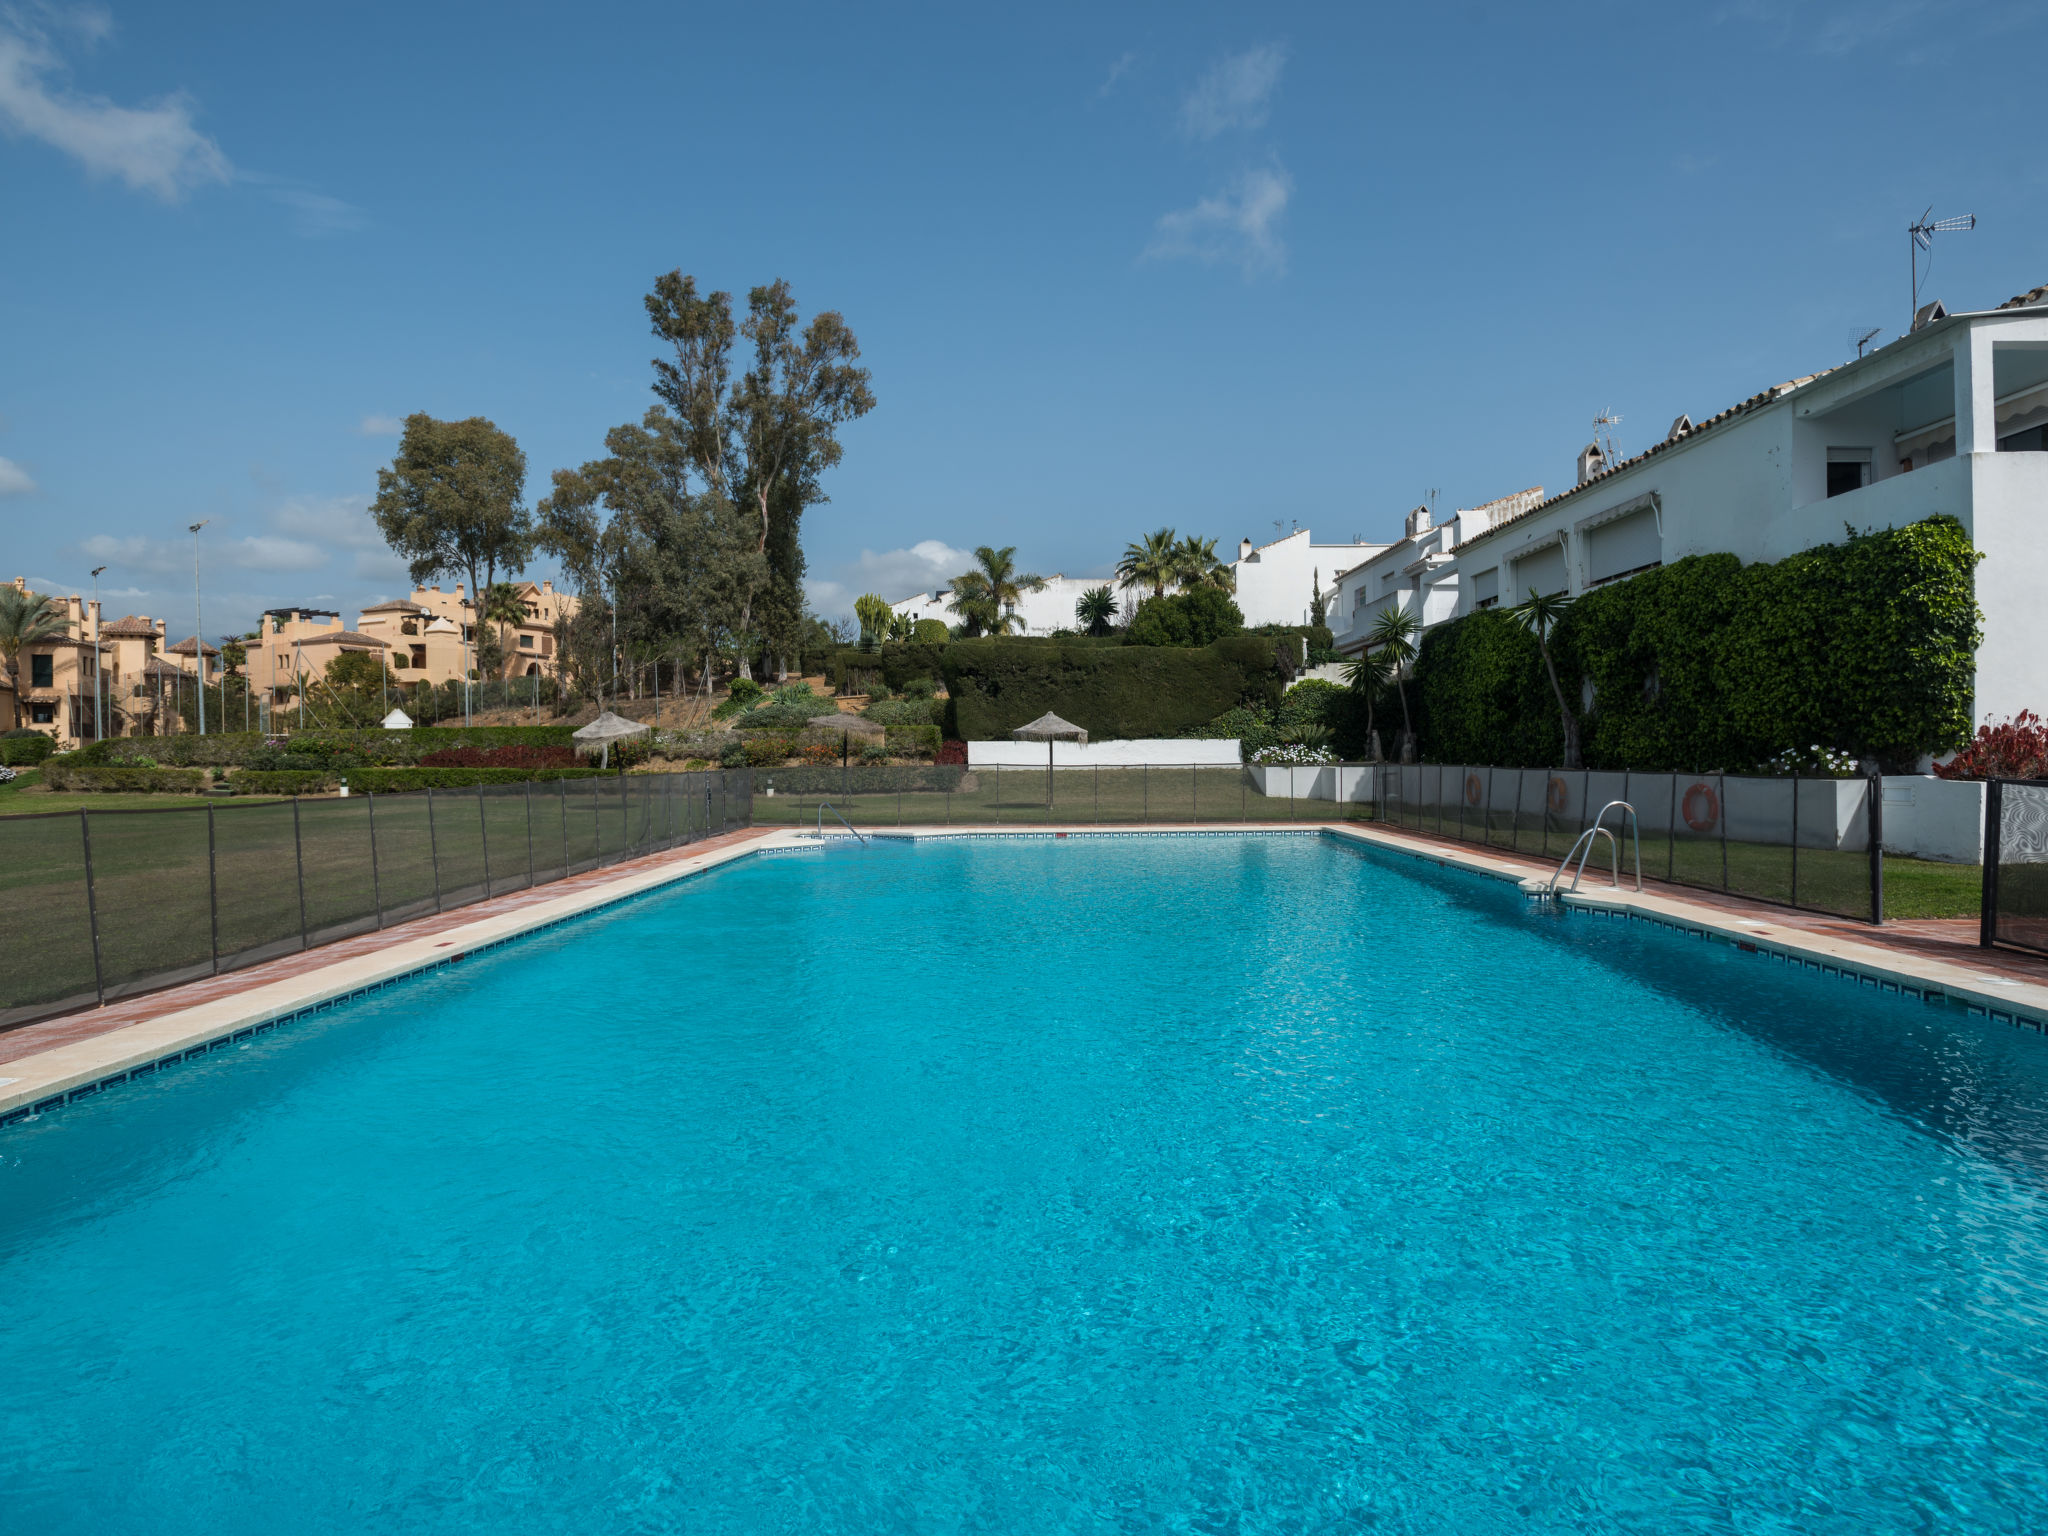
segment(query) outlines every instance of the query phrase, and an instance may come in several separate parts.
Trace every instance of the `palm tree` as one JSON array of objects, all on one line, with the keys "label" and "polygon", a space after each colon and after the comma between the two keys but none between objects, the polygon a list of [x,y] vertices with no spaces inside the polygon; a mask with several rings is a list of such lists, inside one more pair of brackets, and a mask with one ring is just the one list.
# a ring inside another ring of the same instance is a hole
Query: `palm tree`
[{"label": "palm tree", "polygon": [[1404,729],[1402,748],[1396,758],[1406,761],[1414,741],[1412,722],[1403,681],[1405,670],[1416,654],[1415,636],[1419,627],[1413,614],[1400,607],[1391,605],[1382,609],[1367,635],[1368,650],[1383,653],[1397,689],[1402,708]]},{"label": "palm tree", "polygon": [[1090,636],[1105,636],[1111,632],[1117,606],[1115,597],[1107,584],[1085,590],[1076,604],[1076,617]]},{"label": "palm tree", "polygon": [[1182,568],[1181,547],[1173,528],[1162,528],[1128,546],[1116,569],[1122,588],[1150,584],[1155,597],[1163,596],[1165,587],[1179,580]]},{"label": "palm tree", "polygon": [[1214,538],[1198,539],[1190,534],[1181,540],[1177,548],[1178,580],[1182,586],[1215,586],[1227,592],[1234,592],[1236,579],[1235,567],[1217,556]]},{"label": "palm tree", "polygon": [[517,584],[510,582],[496,582],[485,588],[478,614],[480,623],[498,626],[496,653],[490,670],[495,670],[504,662],[507,651],[504,629],[508,625],[516,626],[527,622],[529,615]]},{"label": "palm tree", "polygon": [[1573,601],[1565,590],[1543,595],[1532,590],[1527,600],[1508,610],[1509,614],[1535,637],[1560,713],[1563,743],[1563,767],[1568,770],[1582,767],[1578,720],[1568,704],[1548,646],[1548,637]]},{"label": "palm tree", "polygon": [[27,714],[19,665],[22,648],[64,636],[68,633],[68,625],[55,599],[10,585],[0,585],[0,657],[4,657],[17,715],[16,725],[24,723]]},{"label": "palm tree", "polygon": [[1392,663],[1388,652],[1383,651],[1365,651],[1346,664],[1346,682],[1349,690],[1365,699],[1367,711],[1365,736],[1370,749],[1375,742],[1374,723],[1374,707],[1378,691],[1388,680],[1392,670]]},{"label": "palm tree", "polygon": [[1015,572],[1014,545],[999,549],[982,545],[975,550],[978,567],[955,579],[952,584],[952,607],[961,614],[971,636],[985,633],[999,637],[1025,625],[1013,611],[1023,592],[1043,590],[1048,582],[1036,574]]}]

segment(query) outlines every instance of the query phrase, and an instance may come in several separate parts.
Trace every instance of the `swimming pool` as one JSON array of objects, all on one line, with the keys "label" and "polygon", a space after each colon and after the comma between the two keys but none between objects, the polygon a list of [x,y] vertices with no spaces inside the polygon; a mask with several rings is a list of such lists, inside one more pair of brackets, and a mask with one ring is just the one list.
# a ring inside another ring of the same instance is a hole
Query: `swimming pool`
[{"label": "swimming pool", "polygon": [[750,859],[5,1132],[0,1173],[0,1508],[8,1529],[44,1532],[618,1531],[2023,1531],[2044,1507],[2048,1046],[2039,1035],[1867,990],[1645,925],[1533,911],[1511,887],[1304,834],[955,840]]}]

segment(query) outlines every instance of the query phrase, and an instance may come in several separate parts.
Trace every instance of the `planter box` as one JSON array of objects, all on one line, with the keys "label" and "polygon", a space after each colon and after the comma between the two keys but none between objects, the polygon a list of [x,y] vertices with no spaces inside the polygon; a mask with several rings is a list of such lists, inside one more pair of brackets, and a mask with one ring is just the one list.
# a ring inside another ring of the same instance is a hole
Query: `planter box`
[{"label": "planter box", "polygon": [[1375,767],[1368,765],[1342,764],[1279,766],[1252,765],[1247,768],[1255,788],[1266,797],[1368,803],[1373,799]]}]

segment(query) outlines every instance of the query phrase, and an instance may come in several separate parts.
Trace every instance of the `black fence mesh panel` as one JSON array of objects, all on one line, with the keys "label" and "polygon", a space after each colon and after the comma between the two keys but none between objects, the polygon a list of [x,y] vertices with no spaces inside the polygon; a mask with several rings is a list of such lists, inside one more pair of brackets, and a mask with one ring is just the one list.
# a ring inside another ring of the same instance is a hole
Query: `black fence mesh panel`
[{"label": "black fence mesh panel", "polygon": [[1998,785],[1997,857],[1990,925],[1993,938],[2002,943],[2048,953],[2048,784],[2006,781]]},{"label": "black fence mesh panel", "polygon": [[1793,809],[1796,803],[1791,780],[1730,777],[1725,780],[1723,812],[1726,821],[1727,877],[1726,889],[1737,894],[1786,905],[1793,903]]},{"label": "black fence mesh panel", "polygon": [[300,855],[308,877],[305,882],[306,922],[309,944],[321,944],[375,928],[378,924],[378,880],[373,876],[369,797],[353,796],[346,798],[305,799],[299,802]]},{"label": "black fence mesh panel", "polygon": [[9,894],[0,904],[0,1012],[0,1028],[95,1002],[98,993],[85,876],[85,819],[76,813],[0,818],[0,869],[5,869]]},{"label": "black fence mesh panel", "polygon": [[500,895],[530,886],[535,853],[529,838],[529,784],[481,786],[481,813],[491,895]]},{"label": "black fence mesh panel", "polygon": [[369,813],[375,829],[376,872],[383,920],[387,926],[438,911],[437,880],[433,852],[435,843],[426,793],[370,796]]},{"label": "black fence mesh panel", "polygon": [[169,811],[89,811],[94,902],[99,922],[102,991],[108,999],[211,973],[214,965],[206,807]]},{"label": "black fence mesh panel", "polygon": [[480,797],[475,788],[426,792],[429,803],[433,852],[438,875],[442,911],[478,900],[485,895],[485,846]]},{"label": "black fence mesh panel", "polygon": [[213,809],[215,846],[214,875],[219,917],[219,957],[222,970],[260,962],[303,947],[298,854],[292,803],[222,805]]}]

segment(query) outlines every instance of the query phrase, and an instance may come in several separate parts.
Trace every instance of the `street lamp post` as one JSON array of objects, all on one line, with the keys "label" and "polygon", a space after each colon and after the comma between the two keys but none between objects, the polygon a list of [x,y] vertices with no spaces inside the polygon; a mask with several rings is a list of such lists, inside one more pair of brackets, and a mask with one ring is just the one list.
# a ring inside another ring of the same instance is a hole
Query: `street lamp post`
[{"label": "street lamp post", "polygon": [[93,587],[93,645],[95,696],[95,740],[104,740],[104,715],[102,705],[102,685],[100,639],[100,614],[98,590],[98,578],[108,567],[104,565],[92,569]]},{"label": "street lamp post", "polygon": [[189,526],[188,531],[195,537],[195,660],[198,702],[198,734],[203,736],[206,732],[204,685],[204,651],[200,580],[200,545],[198,537],[201,530],[211,519],[206,519]]}]

